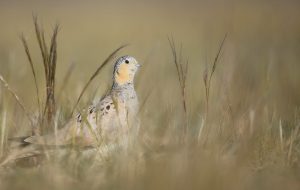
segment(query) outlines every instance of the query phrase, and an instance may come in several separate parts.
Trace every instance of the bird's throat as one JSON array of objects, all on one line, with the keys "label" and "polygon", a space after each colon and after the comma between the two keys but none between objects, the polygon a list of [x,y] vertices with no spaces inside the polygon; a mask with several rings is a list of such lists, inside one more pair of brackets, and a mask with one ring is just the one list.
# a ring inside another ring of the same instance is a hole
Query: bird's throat
[{"label": "bird's throat", "polygon": [[122,85],[126,84],[134,82],[133,81],[133,77],[131,73],[130,75],[129,69],[124,66],[120,66],[120,68],[116,71],[114,79],[115,80],[114,82],[121,86]]}]

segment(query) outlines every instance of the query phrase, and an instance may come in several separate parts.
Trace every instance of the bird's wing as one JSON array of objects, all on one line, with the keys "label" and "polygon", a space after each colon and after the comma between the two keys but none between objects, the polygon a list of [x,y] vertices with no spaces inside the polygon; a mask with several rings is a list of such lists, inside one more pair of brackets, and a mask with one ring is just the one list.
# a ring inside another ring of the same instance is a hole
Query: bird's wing
[{"label": "bird's wing", "polygon": [[87,110],[83,111],[76,116],[76,119],[71,119],[63,128],[59,130],[54,134],[45,135],[41,136],[32,136],[25,139],[24,142],[33,144],[48,145],[57,145],[84,144],[89,145],[97,143],[101,140],[101,133],[104,131],[105,134],[113,129],[112,126],[116,126],[116,111],[113,99],[109,94],[103,98],[96,104],[91,105]]},{"label": "bird's wing", "polygon": [[114,103],[112,96],[110,95],[105,96],[100,102],[99,100],[99,103],[97,105],[98,110],[98,114],[101,118],[106,117],[116,112],[115,108],[116,110],[115,105],[115,101]]},{"label": "bird's wing", "polygon": [[118,100],[113,98],[114,97],[110,94],[109,94],[100,101],[98,103],[96,106],[97,114],[97,120],[98,118],[97,125],[98,128],[101,132],[102,140],[105,142],[111,142],[115,141],[118,137],[120,132],[121,126],[121,122],[120,122],[118,106],[119,102]]}]

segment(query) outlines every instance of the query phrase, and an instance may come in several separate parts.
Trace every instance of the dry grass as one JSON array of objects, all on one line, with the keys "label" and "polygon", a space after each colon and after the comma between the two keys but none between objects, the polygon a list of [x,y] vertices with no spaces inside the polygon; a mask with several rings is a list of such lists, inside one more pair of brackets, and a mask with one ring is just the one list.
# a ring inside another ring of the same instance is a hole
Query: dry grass
[{"label": "dry grass", "polygon": [[32,120],[31,116],[29,112],[25,107],[23,103],[21,101],[18,95],[11,89],[9,85],[3,77],[4,76],[0,75],[0,80],[2,84],[12,96],[16,101],[17,103],[26,115],[31,124],[31,126],[34,126],[34,122]]},{"label": "dry grass", "polygon": [[176,68],[179,84],[181,92],[181,95],[184,113],[184,118],[185,122],[183,126],[182,139],[186,139],[184,140],[185,142],[187,138],[188,126],[188,117],[187,108],[186,89],[186,82],[188,71],[188,60],[182,60],[182,44],[180,47],[179,55],[178,55],[173,37],[172,38],[168,38],[169,43],[173,57],[173,62]]},{"label": "dry grass", "polygon": [[[232,5],[216,6],[210,3],[194,2],[190,4],[179,2],[173,4],[163,3],[157,6],[157,2],[144,8],[142,4],[116,5],[95,3],[93,7],[81,4],[67,5],[68,9],[45,3],[44,21],[46,28],[53,20],[53,10],[57,17],[63,20],[59,38],[55,37],[58,47],[52,35],[44,34],[43,27],[35,25],[39,32],[31,29],[29,16],[21,23],[10,21],[19,25],[27,36],[21,38],[24,47],[15,50],[16,58],[7,51],[13,48],[13,39],[17,39],[17,34],[12,35],[8,32],[17,30],[12,25],[3,23],[4,27],[0,39],[8,37],[7,44],[0,45],[0,128],[0,151],[1,155],[0,178],[0,189],[94,189],[274,189],[299,189],[300,167],[300,98],[299,52],[300,48],[298,43],[300,26],[297,18],[299,18],[298,3],[293,6],[282,4],[271,7],[261,3],[239,3]],[[111,84],[112,63],[120,48],[110,54],[111,50],[129,41],[131,45],[126,48],[126,53],[137,57],[142,66],[137,78],[138,83],[137,91],[142,109],[138,112],[141,122],[139,136],[124,152],[113,145],[100,149],[84,149],[77,147],[54,147],[28,146],[20,147],[19,143],[7,139],[31,134],[32,126],[39,126],[34,113],[40,113],[43,105],[47,100],[47,85],[60,90],[53,92],[56,103],[52,119],[55,131],[68,120],[73,111],[92,102],[94,97],[101,96]],[[11,5],[0,6],[0,16],[11,15],[3,7]],[[47,69],[57,69],[46,72],[44,64],[38,64],[41,57],[48,65]],[[44,73],[48,73],[50,83],[44,82]],[[165,36],[171,33],[175,37],[168,40]],[[227,31],[230,37],[220,41]],[[50,45],[45,48],[46,40],[50,39]],[[36,46],[36,37],[41,38],[40,42]],[[18,18],[22,17],[21,11],[17,11]],[[53,64],[59,51],[55,68]],[[99,65],[96,60],[106,60]],[[189,57],[187,66],[185,57]],[[183,42],[179,47],[176,42]],[[80,14],[83,8],[85,15]]]},{"label": "dry grass", "polygon": [[[39,119],[39,130],[33,130],[33,134],[43,134],[47,128],[50,132],[49,128],[53,125],[53,117],[55,113],[55,81],[57,58],[57,37],[59,28],[58,24],[55,25],[49,46],[51,47],[48,51],[48,46],[45,37],[44,29],[39,25],[37,16],[33,16],[35,31],[36,36],[40,50],[42,58],[43,68],[44,66],[44,72],[46,84],[46,97],[45,106],[42,112],[41,109],[40,97],[38,87],[36,74],[32,57],[29,50],[28,44],[24,36],[22,34],[21,38],[26,54],[29,63],[31,68],[34,79],[37,97],[39,112],[38,121]],[[46,123],[44,123],[44,118],[46,118]],[[47,115],[47,117],[43,116]]]}]

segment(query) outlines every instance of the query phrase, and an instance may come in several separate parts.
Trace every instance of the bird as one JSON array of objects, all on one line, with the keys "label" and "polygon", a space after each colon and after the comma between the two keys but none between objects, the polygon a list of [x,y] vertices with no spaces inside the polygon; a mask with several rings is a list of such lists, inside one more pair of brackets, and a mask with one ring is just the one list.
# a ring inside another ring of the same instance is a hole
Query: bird
[{"label": "bird", "polygon": [[139,69],[140,65],[134,57],[126,55],[117,59],[114,66],[113,75],[113,83],[111,88],[105,96],[96,101],[86,109],[79,113],[73,118],[63,127],[55,132],[56,133],[40,136],[31,136],[23,140],[27,143],[45,145],[62,145],[79,144],[85,146],[95,146],[101,143],[110,143],[119,141],[123,137],[129,134],[130,130],[137,120],[138,106],[139,104],[137,94],[135,90],[134,83],[135,75]]}]

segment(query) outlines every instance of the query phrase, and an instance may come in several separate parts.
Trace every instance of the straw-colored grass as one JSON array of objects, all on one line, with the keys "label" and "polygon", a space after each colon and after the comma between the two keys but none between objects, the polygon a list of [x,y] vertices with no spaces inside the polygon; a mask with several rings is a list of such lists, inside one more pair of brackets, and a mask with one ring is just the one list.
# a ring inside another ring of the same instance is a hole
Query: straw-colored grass
[{"label": "straw-colored grass", "polygon": [[[300,103],[299,46],[298,42],[300,29],[298,3],[294,2],[292,6],[278,2],[271,5],[257,2],[234,2],[229,3],[189,2],[166,2],[138,3],[118,4],[93,2],[89,5],[78,2],[71,4],[59,2],[38,4],[36,8],[45,11],[40,14],[39,23],[35,16],[33,28],[30,22],[31,8],[24,3],[23,7],[8,3],[0,3],[0,20],[3,25],[0,38],[0,89],[0,189],[187,189],[299,189],[300,165]],[[48,121],[50,112],[52,118],[48,125],[55,135],[70,118],[72,114],[101,97],[111,85],[113,64],[117,57],[124,54],[133,55],[142,65],[136,79],[136,88],[140,104],[139,116],[140,126],[138,136],[133,139],[126,149],[116,144],[110,144],[94,148],[71,146],[41,146],[25,144],[21,141],[35,129],[43,126],[41,120]],[[60,27],[51,27],[54,15],[61,23]],[[12,13],[21,21],[16,21],[7,10],[19,10]],[[9,23],[5,22],[4,15],[11,15]],[[29,10],[27,17],[23,19],[22,11]],[[19,41],[18,33],[22,31],[23,35]],[[43,114],[47,103],[50,108]],[[132,44],[125,48],[119,44]],[[172,38],[167,38],[172,33]]]}]

